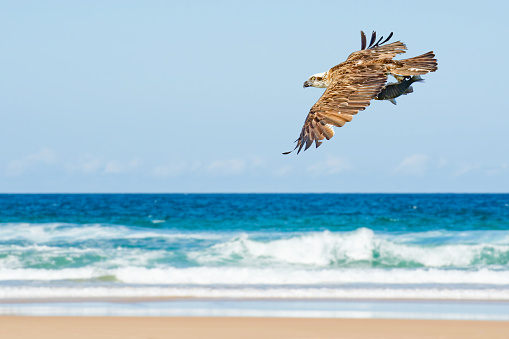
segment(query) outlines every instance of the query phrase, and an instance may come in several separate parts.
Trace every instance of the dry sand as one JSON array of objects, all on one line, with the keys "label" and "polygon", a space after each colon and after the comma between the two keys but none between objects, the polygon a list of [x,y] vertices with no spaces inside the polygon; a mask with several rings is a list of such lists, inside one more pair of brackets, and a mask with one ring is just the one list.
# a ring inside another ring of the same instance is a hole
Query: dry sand
[{"label": "dry sand", "polygon": [[352,319],[312,319],[290,318],[218,318],[184,317],[34,317],[2,316],[0,320],[0,338],[5,339],[136,339],[185,339],[196,338],[213,339],[217,338],[228,339],[256,338],[261,339],[313,339],[330,338],[353,339],[404,339],[422,339],[426,338],[443,339],[455,338],[459,339],[482,338],[496,339],[509,338],[509,322],[485,321],[416,320]]}]

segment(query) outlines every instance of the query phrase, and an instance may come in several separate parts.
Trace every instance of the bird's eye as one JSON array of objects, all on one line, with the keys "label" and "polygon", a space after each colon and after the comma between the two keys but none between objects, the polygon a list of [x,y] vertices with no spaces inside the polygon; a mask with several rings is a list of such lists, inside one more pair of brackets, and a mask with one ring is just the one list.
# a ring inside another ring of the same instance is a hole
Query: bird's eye
[{"label": "bird's eye", "polygon": [[309,79],[311,80],[315,80],[316,79],[315,76],[313,76]]}]

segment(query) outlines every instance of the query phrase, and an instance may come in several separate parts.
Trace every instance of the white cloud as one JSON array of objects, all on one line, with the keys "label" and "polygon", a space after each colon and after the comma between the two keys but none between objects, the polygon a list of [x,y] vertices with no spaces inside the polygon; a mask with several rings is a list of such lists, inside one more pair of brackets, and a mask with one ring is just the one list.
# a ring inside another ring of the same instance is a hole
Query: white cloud
[{"label": "white cloud", "polygon": [[242,159],[231,159],[227,160],[218,160],[214,161],[207,166],[207,170],[212,173],[221,174],[240,174],[245,170],[246,166],[246,161]]},{"label": "white cloud", "polygon": [[508,170],[509,170],[509,165],[506,163],[502,163],[504,164],[487,169],[483,172],[486,172],[484,173],[490,176],[499,174]]},{"label": "white cloud", "polygon": [[453,177],[457,177],[465,175],[473,172],[477,172],[477,174],[484,174],[488,176],[500,175],[509,170],[509,166],[506,162],[499,165],[489,166],[482,166],[479,163],[471,164],[464,163],[459,165],[455,171],[452,174]]},{"label": "white cloud", "polygon": [[252,168],[258,168],[267,167],[264,159],[256,157],[253,157],[249,160],[237,158],[222,160],[216,160],[206,163],[184,161],[176,162],[172,162],[154,167],[151,172],[152,175],[159,177],[176,177],[184,174],[195,173],[214,175],[237,175],[245,172]]},{"label": "white cloud", "polygon": [[8,163],[7,168],[7,175],[19,175],[28,170],[32,168],[36,167],[40,165],[53,165],[56,161],[56,157],[54,153],[50,149],[46,148],[42,148],[39,152],[30,154],[20,159],[14,160]]},{"label": "white cloud", "polygon": [[111,160],[107,162],[104,166],[104,173],[111,174],[116,174],[130,172],[136,169],[141,166],[141,161],[138,159],[134,159],[128,162],[122,162],[114,160]]},{"label": "white cloud", "polygon": [[307,167],[307,171],[318,175],[331,175],[346,171],[353,169],[353,166],[349,160],[345,158],[331,155],[327,155],[326,159],[322,161],[314,163],[314,164]]},{"label": "white cloud", "polygon": [[452,174],[453,177],[456,177],[464,175],[468,173],[469,172],[478,170],[480,167],[480,165],[478,164],[461,164],[458,169],[455,170]]},{"label": "white cloud", "polygon": [[250,160],[251,166],[256,167],[264,167],[267,165],[267,161],[263,158],[255,156],[253,158],[252,156]]},{"label": "white cloud", "polygon": [[273,171],[273,175],[278,176],[284,176],[292,172],[293,168],[292,166],[285,166],[278,168]]},{"label": "white cloud", "polygon": [[416,154],[411,156],[404,159],[394,170],[395,174],[396,173],[419,176],[424,175],[428,168],[429,158],[427,155],[420,154]]},{"label": "white cloud", "polygon": [[197,162],[193,163],[189,163],[186,161],[179,162],[174,162],[163,165],[160,165],[153,168],[152,173],[154,176],[161,177],[173,177],[178,176],[184,173],[195,172],[201,168],[201,163]]},{"label": "white cloud", "polygon": [[114,160],[107,160],[87,154],[80,157],[77,161],[69,163],[66,166],[67,170],[80,172],[84,174],[95,174],[99,173],[110,174],[116,174],[130,172],[139,168],[143,163],[138,159],[133,159],[129,161],[125,162]]},{"label": "white cloud", "polygon": [[87,154],[80,157],[76,162],[70,163],[66,165],[67,170],[72,171],[77,171],[81,172],[85,174],[89,174],[96,173],[100,171],[103,165],[102,160]]},{"label": "white cloud", "polygon": [[437,166],[438,168],[442,168],[449,165],[449,163],[447,159],[441,158],[438,163]]}]

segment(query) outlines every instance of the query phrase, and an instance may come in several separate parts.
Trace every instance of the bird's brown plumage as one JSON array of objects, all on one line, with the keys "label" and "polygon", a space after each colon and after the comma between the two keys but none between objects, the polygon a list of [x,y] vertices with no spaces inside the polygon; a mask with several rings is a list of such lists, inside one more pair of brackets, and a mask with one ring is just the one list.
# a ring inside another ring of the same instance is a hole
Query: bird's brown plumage
[{"label": "bird's brown plumage", "polygon": [[[385,45],[392,35],[380,44],[381,38],[375,44],[376,36],[374,31],[369,45],[366,49],[366,39],[364,34],[361,30],[362,49],[351,54],[346,61],[331,68],[325,75],[330,84],[320,98],[310,110],[294,149],[298,149],[297,153],[308,148],[315,142],[317,148],[324,139],[328,140],[334,135],[333,126],[340,127],[352,120],[352,116],[365,109],[384,87],[388,74],[407,76],[431,72],[437,70],[437,63],[432,51],[414,58],[397,61],[392,59],[397,55],[405,53],[406,45],[399,41]],[[282,153],[284,154],[291,153],[293,151]]]}]

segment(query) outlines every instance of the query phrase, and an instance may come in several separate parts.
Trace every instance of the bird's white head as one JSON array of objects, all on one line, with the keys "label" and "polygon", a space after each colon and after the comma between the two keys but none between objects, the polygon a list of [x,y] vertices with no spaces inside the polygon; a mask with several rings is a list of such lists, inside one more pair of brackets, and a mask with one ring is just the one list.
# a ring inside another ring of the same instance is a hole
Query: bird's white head
[{"label": "bird's white head", "polygon": [[306,81],[304,83],[303,88],[308,87],[327,88],[328,86],[327,79],[325,75],[326,75],[326,71],[322,73],[318,73],[313,75]]}]

